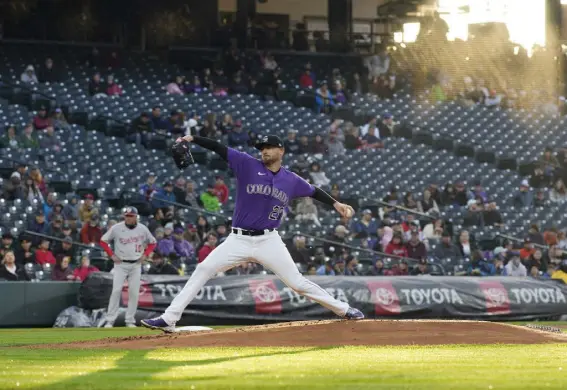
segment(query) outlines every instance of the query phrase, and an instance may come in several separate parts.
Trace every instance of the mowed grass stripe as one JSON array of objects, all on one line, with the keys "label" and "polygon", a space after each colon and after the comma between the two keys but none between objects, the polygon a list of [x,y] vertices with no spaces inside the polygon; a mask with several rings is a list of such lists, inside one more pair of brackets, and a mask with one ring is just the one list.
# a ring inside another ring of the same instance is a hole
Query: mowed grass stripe
[{"label": "mowed grass stripe", "polygon": [[[118,328],[39,328],[17,329],[0,329],[0,347],[7,346],[17,346],[33,344],[67,343],[77,341],[90,341],[113,337],[125,337],[141,335],[155,335],[160,333],[142,327],[134,328],[128,328],[120,327]],[[210,326],[215,329],[230,328],[235,326]]]},{"label": "mowed grass stripe", "polygon": [[125,337],[139,335],[148,335],[156,333],[144,328],[112,328],[108,329],[102,328],[66,328],[62,329],[50,328],[41,328],[37,329],[4,329],[0,330],[0,346],[12,346],[36,344],[65,343],[77,341],[90,341],[102,339],[110,337]]},{"label": "mowed grass stripe", "polygon": [[12,388],[19,382],[18,388],[82,388],[86,389],[175,388],[240,389],[259,388],[385,388],[487,389],[522,388],[565,388],[565,374],[559,367],[567,368],[567,346],[559,344],[552,345],[400,347],[280,348],[220,348],[160,349],[152,351],[103,351],[2,349],[9,356],[0,355],[0,366],[5,370],[0,376],[0,388]]}]

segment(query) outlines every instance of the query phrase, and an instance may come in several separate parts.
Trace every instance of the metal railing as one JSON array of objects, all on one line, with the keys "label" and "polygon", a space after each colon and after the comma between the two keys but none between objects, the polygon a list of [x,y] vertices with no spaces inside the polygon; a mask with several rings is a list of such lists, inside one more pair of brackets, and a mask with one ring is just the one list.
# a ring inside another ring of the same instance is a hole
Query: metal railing
[{"label": "metal railing", "polygon": [[433,220],[435,220],[439,218],[437,218],[428,214],[424,213],[401,206],[397,205],[394,205],[387,202],[381,200],[371,199],[367,199],[368,201],[377,203],[380,205],[387,207],[398,209],[398,210],[413,214],[425,218]]},{"label": "metal railing", "polygon": [[[500,237],[501,237],[508,240],[519,242],[524,242],[524,239],[500,233],[499,233],[495,236]],[[549,249],[549,246],[545,245],[538,244],[536,243],[532,243],[533,246],[540,249],[547,250]]]},{"label": "metal railing", "polygon": [[[48,239],[52,241],[64,242],[65,240],[61,238],[44,234],[28,230],[24,230],[23,233],[39,237]],[[98,250],[103,251],[102,247],[96,244],[90,244],[90,245],[77,242],[73,241],[72,244],[75,246],[91,250]]]}]

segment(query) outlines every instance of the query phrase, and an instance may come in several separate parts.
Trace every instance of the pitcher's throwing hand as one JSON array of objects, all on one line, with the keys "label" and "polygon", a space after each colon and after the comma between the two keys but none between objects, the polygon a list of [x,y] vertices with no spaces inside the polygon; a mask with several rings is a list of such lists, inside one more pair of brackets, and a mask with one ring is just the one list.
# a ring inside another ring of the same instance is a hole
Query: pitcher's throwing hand
[{"label": "pitcher's throwing hand", "polygon": [[338,202],[337,201],[334,205],[335,208],[339,213],[342,217],[348,218],[350,219],[354,214],[354,209],[349,205]]}]

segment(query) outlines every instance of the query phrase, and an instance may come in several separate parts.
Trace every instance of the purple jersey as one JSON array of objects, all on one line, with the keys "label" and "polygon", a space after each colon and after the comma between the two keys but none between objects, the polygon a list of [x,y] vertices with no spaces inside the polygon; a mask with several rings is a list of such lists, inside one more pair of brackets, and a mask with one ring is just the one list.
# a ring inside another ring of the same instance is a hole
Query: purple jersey
[{"label": "purple jersey", "polygon": [[266,168],[262,161],[254,158],[247,154],[228,148],[228,160],[229,166],[233,171],[237,180],[237,188],[236,201],[232,224],[234,227],[251,230],[277,229],[280,225],[285,207],[295,198],[312,196],[315,191],[314,187],[294,173],[282,167],[276,174]]}]

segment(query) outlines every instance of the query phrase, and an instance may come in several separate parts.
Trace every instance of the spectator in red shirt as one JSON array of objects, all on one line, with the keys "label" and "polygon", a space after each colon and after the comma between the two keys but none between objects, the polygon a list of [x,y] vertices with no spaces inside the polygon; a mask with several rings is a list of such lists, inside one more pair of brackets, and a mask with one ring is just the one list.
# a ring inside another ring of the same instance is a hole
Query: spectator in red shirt
[{"label": "spectator in red shirt", "polygon": [[122,90],[120,86],[114,82],[114,76],[112,75],[108,75],[107,77],[107,81],[106,94],[109,96],[118,96],[122,94]]},{"label": "spectator in red shirt", "polygon": [[402,238],[402,234],[400,232],[396,232],[393,236],[391,242],[386,246],[385,253],[388,254],[404,257],[408,257],[407,249],[403,242]]},{"label": "spectator in red shirt", "polygon": [[216,179],[215,186],[214,184],[214,189],[219,200],[222,204],[226,203],[228,199],[229,195],[229,191],[227,185],[225,184],[222,176],[217,176]]},{"label": "spectator in red shirt", "polygon": [[99,215],[95,214],[91,216],[91,217],[89,222],[84,224],[84,225],[80,232],[81,242],[85,244],[89,244],[93,243],[98,244],[101,239],[103,234],[101,229],[99,226]]},{"label": "spectator in red shirt", "polygon": [[47,110],[45,106],[41,106],[37,114],[33,119],[33,124],[36,130],[43,130],[52,125],[51,119],[48,116]]},{"label": "spectator in red shirt", "polygon": [[35,253],[36,261],[38,264],[43,265],[48,263],[52,265],[56,265],[56,260],[52,252],[49,250],[50,242],[48,239],[43,238],[38,248]]},{"label": "spectator in red shirt", "polygon": [[74,270],[73,273],[74,278],[79,281],[84,281],[88,276],[89,275],[94,272],[100,272],[100,271],[97,267],[93,266],[90,265],[90,260],[88,256],[82,256],[81,261],[81,265]]},{"label": "spectator in red shirt", "polygon": [[209,233],[207,237],[207,240],[201,248],[198,253],[198,261],[199,263],[203,262],[210,253],[215,249],[217,242],[217,235],[214,233]]},{"label": "spectator in red shirt", "polygon": [[304,73],[300,76],[299,83],[300,87],[303,88],[312,88],[314,83],[312,77],[311,78],[311,73],[307,68]]}]

